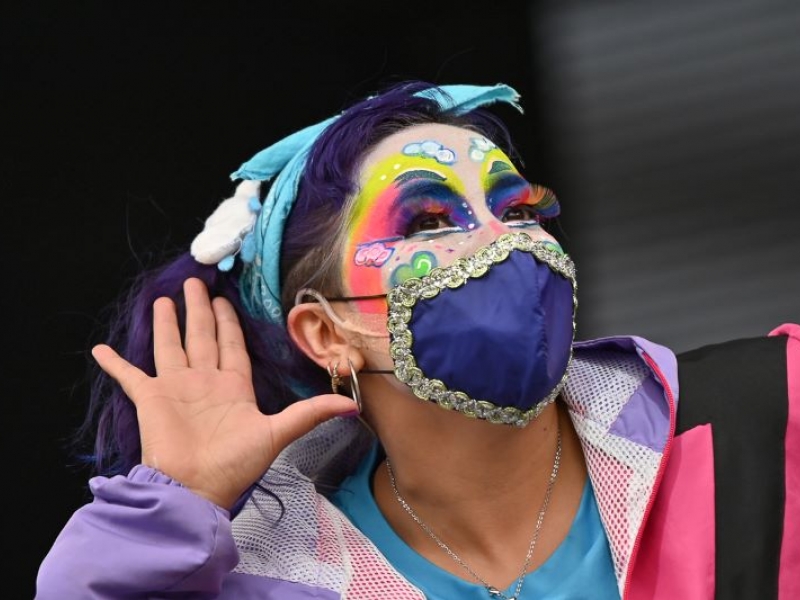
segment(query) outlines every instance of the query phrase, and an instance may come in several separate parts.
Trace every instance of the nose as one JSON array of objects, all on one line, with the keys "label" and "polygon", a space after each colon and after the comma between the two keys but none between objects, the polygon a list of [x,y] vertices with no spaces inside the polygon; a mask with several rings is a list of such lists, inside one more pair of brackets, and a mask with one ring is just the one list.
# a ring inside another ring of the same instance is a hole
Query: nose
[{"label": "nose", "polygon": [[484,237],[494,240],[502,235],[519,230],[519,227],[514,227],[496,217],[496,216],[490,214],[486,218],[481,228],[484,233]]},{"label": "nose", "polygon": [[501,221],[494,218],[489,221],[488,226],[493,233],[498,236],[508,232],[509,230],[508,226]]},{"label": "nose", "polygon": [[533,240],[549,240],[558,243],[556,239],[539,225],[532,225],[521,227],[513,222],[508,223],[501,220],[494,216],[490,216],[480,228],[478,237],[481,243],[488,243],[495,240],[502,235],[522,231],[528,234]]}]

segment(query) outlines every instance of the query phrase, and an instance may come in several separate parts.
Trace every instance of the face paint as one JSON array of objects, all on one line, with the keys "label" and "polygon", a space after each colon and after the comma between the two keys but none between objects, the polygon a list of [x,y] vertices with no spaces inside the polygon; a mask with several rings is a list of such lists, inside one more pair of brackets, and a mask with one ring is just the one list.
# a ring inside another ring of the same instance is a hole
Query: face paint
[{"label": "face paint", "polygon": [[559,211],[558,202],[551,190],[542,186],[530,183],[522,177],[503,152],[496,148],[486,155],[487,170],[483,182],[487,206],[496,218],[511,227],[525,227],[536,226],[542,218],[549,218],[557,215]]},{"label": "face paint", "polygon": [[438,163],[449,165],[456,162],[456,155],[454,151],[433,140],[428,140],[421,142],[413,142],[405,146],[402,151],[405,156],[420,156],[435,159]]},{"label": "face paint", "polygon": [[[415,126],[385,139],[366,156],[360,180],[360,190],[353,203],[348,224],[343,266],[347,295],[362,297],[378,294],[409,279],[422,277],[433,268],[443,267],[487,244],[514,227],[528,227],[534,238],[545,239],[549,237],[543,230],[533,231],[538,224],[539,210],[546,204],[557,207],[554,197],[546,188],[532,186],[522,177],[506,154],[488,139],[471,131],[446,125],[430,124]],[[357,311],[386,314],[386,303],[375,300],[362,300],[352,306]],[[459,161],[455,157],[469,157]]]},{"label": "face paint", "polygon": [[496,148],[496,145],[485,137],[474,137],[470,139],[470,147],[468,153],[470,159],[476,162],[483,162],[486,158],[487,153]]},{"label": "face paint", "polygon": [[[355,201],[350,223],[345,255],[353,258],[345,261],[345,280],[354,294],[370,295],[383,290],[389,277],[382,270],[368,267],[380,267],[391,263],[393,271],[397,269],[396,261],[405,262],[395,255],[395,246],[398,241],[407,239],[410,228],[415,227],[414,222],[420,215],[439,215],[452,221],[460,230],[474,227],[474,216],[470,207],[464,200],[464,189],[450,168],[442,163],[453,151],[436,142],[427,141],[418,143],[406,144],[402,152],[417,152],[412,156],[402,153],[391,155],[376,165]],[[367,247],[377,254],[375,243],[383,247],[382,261],[367,264],[366,257]],[[385,311],[385,303],[363,302],[360,308],[367,311]],[[428,239],[442,234],[438,230],[428,235],[421,231],[419,237]]]},{"label": "face paint", "polygon": [[427,251],[422,251],[414,254],[410,263],[404,264],[400,266],[392,273],[391,280],[391,285],[396,286],[413,277],[419,278],[425,276],[434,268],[438,265],[437,257],[432,253]]},{"label": "face paint", "polygon": [[[538,225],[537,215],[531,202],[532,188],[528,182],[510,169],[488,174],[485,183],[487,187],[486,192],[487,206],[492,213],[499,221],[506,222],[513,227]],[[499,161],[495,161],[494,165],[505,165]]]},{"label": "face paint", "polygon": [[395,249],[387,246],[384,242],[374,242],[359,245],[354,258],[355,266],[380,267],[388,261]]}]

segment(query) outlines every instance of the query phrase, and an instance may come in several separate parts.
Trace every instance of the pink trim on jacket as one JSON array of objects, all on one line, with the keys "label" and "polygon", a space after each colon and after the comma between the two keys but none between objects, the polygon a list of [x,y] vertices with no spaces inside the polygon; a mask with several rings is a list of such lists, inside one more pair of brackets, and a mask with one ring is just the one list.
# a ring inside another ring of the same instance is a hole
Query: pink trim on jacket
[{"label": "pink trim on jacket", "polygon": [[784,324],[770,332],[769,336],[787,335],[787,361],[788,415],[785,442],[785,492],[784,523],[780,562],[778,589],[779,600],[794,600],[800,597],[800,324]]},{"label": "pink trim on jacket", "polygon": [[705,424],[693,428],[674,438],[662,485],[670,493],[658,494],[648,519],[631,579],[627,599],[632,600],[706,600],[714,597],[715,585],[715,505],[713,445],[711,424]]}]

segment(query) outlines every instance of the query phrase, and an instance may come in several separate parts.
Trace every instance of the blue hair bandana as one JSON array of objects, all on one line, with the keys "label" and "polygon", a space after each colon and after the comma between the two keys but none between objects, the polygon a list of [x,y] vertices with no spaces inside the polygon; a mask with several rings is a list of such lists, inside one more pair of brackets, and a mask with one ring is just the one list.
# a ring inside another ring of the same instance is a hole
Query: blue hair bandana
[{"label": "blue hair bandana", "polygon": [[[285,319],[280,300],[280,254],[284,225],[296,199],[298,187],[312,146],[319,137],[341,115],[337,115],[300,130],[259,152],[230,175],[232,180],[259,181],[274,181],[261,207],[254,210],[257,215],[250,231],[242,232],[238,250],[246,264],[241,279],[242,300],[251,314],[277,324],[283,324]],[[414,94],[437,102],[444,111],[462,114],[496,102],[507,103],[522,112],[517,91],[503,83],[492,86],[448,85],[429,88]],[[220,268],[231,268],[234,255],[229,254],[219,261]],[[251,211],[253,202],[250,197]]]}]

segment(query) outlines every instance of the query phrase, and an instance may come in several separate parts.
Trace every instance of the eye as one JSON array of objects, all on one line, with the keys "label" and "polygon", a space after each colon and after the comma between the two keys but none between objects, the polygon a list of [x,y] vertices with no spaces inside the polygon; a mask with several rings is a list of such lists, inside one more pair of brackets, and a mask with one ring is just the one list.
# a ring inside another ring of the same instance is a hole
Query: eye
[{"label": "eye", "polygon": [[539,217],[533,205],[525,204],[519,204],[506,208],[503,212],[500,219],[504,222],[524,221],[533,222],[539,222]]},{"label": "eye", "polygon": [[433,231],[444,229],[449,229],[453,227],[453,223],[448,214],[440,213],[422,213],[413,218],[406,229],[406,235],[409,236],[420,232]]}]

